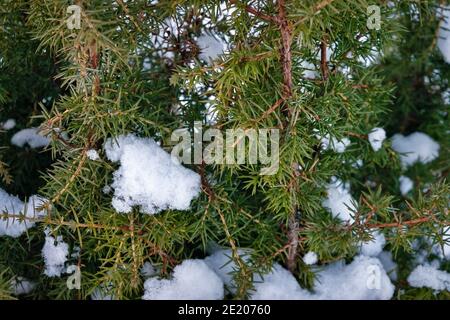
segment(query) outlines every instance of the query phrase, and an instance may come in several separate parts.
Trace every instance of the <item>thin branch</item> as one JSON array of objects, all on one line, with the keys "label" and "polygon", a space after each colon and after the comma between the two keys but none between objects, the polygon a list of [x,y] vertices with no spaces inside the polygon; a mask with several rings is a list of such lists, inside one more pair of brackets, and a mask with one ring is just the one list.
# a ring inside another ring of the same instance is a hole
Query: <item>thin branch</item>
[{"label": "thin branch", "polygon": [[327,58],[327,44],[326,39],[324,36],[323,38],[320,45],[321,56],[320,65],[320,67],[321,71],[323,80],[325,81],[327,80],[329,76],[329,72]]},{"label": "thin branch", "polygon": [[281,60],[283,76],[283,99],[285,102],[292,97],[293,91],[292,68],[292,54],[291,50],[292,38],[292,27],[287,19],[286,8],[285,0],[280,0],[277,2],[278,6],[278,13],[277,20],[281,32],[282,42],[282,46],[280,51],[281,55]]},{"label": "thin branch", "polygon": [[[323,1],[317,4],[313,9],[313,15],[317,14],[318,12],[336,0],[323,0]],[[306,16],[302,18],[296,23],[296,25],[304,23],[304,22],[310,18],[310,16]]]},{"label": "thin branch", "polygon": [[134,228],[134,216],[132,213],[129,217],[130,221],[130,227],[129,225],[130,232],[130,236],[132,255],[132,278],[131,285],[134,289],[138,286],[139,280],[139,263],[136,251],[135,226]]},{"label": "thin branch", "polygon": [[254,120],[255,123],[258,123],[266,118],[278,108],[284,101],[283,99],[278,99],[274,104],[261,115],[258,119]]},{"label": "thin branch", "polygon": [[[413,226],[419,224],[428,222],[433,219],[433,216],[426,216],[428,217],[424,217],[416,219],[404,221],[395,222],[391,223],[384,223],[366,224],[366,227],[373,229],[374,228],[399,228],[405,226]],[[445,225],[449,225],[450,223],[450,222],[441,222]]]},{"label": "thin branch", "polygon": [[288,268],[291,272],[295,270],[296,268],[296,261],[299,242],[299,237],[298,232],[299,224],[295,216],[295,214],[292,214],[289,219],[288,244],[289,243],[287,262],[287,266]]},{"label": "thin branch", "polygon": [[206,193],[208,197],[210,202],[214,200],[215,198],[215,194],[207,179],[205,172],[205,168],[206,164],[203,160],[202,162],[198,167],[198,171],[201,178],[201,182],[202,190]]},{"label": "thin branch", "polygon": [[84,148],[82,152],[82,154],[76,169],[64,186],[51,200],[48,204],[58,202],[61,197],[69,188],[75,180],[80,174],[86,161],[87,157],[87,153],[88,149]]},{"label": "thin branch", "polygon": [[236,0],[230,0],[230,4],[231,3],[237,6],[242,6],[247,12],[252,14],[257,17],[265,21],[271,22],[275,22],[275,18],[260,11],[248,5],[245,5]]},{"label": "thin branch", "polygon": [[[291,50],[292,38],[292,26],[287,17],[285,0],[277,0],[278,13],[277,20],[281,32],[282,44],[280,51],[283,79],[283,94],[282,99],[285,107],[286,117],[290,117],[291,113],[288,104],[289,99],[292,97],[293,93],[292,65],[292,54]],[[288,251],[287,264],[288,269],[292,272],[294,272],[297,264],[296,261],[299,241],[298,228],[299,224],[296,218],[297,210],[297,206],[294,205],[288,221],[288,229],[287,234],[289,247]],[[294,181],[296,181],[296,175],[294,170]],[[292,185],[287,187],[291,189]]]},{"label": "thin branch", "polygon": [[348,131],[345,133],[349,136],[355,137],[363,140],[367,140],[368,139],[368,135],[366,134],[361,134],[353,132]]},{"label": "thin branch", "polygon": [[0,213],[0,219],[15,219],[18,221],[27,221],[40,223],[44,223],[48,225],[65,226],[73,228],[81,228],[92,229],[107,230],[130,231],[128,226],[109,226],[100,224],[90,223],[78,223],[74,221],[54,220],[48,218],[32,217],[26,216],[22,214]]}]

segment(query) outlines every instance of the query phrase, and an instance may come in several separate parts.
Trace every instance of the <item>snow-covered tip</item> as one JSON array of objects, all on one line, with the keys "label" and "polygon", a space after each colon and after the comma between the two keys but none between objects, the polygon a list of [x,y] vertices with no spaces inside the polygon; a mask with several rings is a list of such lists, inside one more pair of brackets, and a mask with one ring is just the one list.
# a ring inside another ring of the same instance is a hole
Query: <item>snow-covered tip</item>
[{"label": "snow-covered tip", "polygon": [[327,134],[323,137],[317,136],[319,139],[321,143],[322,147],[322,149],[327,150],[331,149],[332,150],[338,153],[343,153],[350,144],[350,140],[346,137],[345,137],[340,140],[335,137],[331,136],[329,135],[331,134]]},{"label": "snow-covered tip", "polygon": [[187,210],[192,199],[196,197],[200,191],[200,175],[184,167],[178,163],[151,138],[141,138],[131,134],[108,139],[104,146],[106,155],[109,160],[115,162],[121,162],[118,170],[114,172],[112,187],[114,191],[112,206],[120,213],[130,213],[133,206],[139,206],[142,213],[154,214],[166,209]]},{"label": "snow-covered tip", "polygon": [[384,129],[376,127],[372,129],[368,136],[369,143],[370,143],[372,148],[375,152],[381,149],[383,142],[386,138],[386,133]]},{"label": "snow-covered tip", "polygon": [[20,147],[24,147],[27,143],[31,149],[35,149],[45,147],[50,143],[50,139],[48,137],[44,136],[40,133],[38,128],[26,128],[28,129],[23,129],[14,134],[11,139],[11,144]]},{"label": "snow-covered tip", "polygon": [[44,259],[45,265],[45,269],[44,274],[50,277],[60,277],[65,270],[65,262],[67,261],[69,254],[69,247],[67,243],[63,241],[62,236],[58,236],[56,239],[48,234],[51,232],[47,228],[46,232],[45,243],[42,249],[42,255]]},{"label": "snow-covered tip", "polygon": [[396,152],[400,154],[400,159],[404,167],[410,166],[417,162],[420,162],[425,164],[430,162],[437,158],[439,154],[440,145],[436,142],[430,137],[426,134],[421,132],[415,132],[407,136],[404,136],[400,134],[395,134],[392,138],[392,147]]},{"label": "snow-covered tip", "polygon": [[216,273],[208,267],[208,265],[202,260],[186,260],[181,264],[174,268],[172,280],[151,278],[145,281],[144,286],[145,291],[143,299],[148,300],[221,300],[224,296],[224,286],[222,281]]},{"label": "snow-covered tip", "polygon": [[91,149],[86,152],[86,156],[91,160],[94,161],[96,161],[100,159],[100,157],[98,153],[95,149]]},{"label": "snow-covered tip", "polygon": [[314,252],[310,251],[306,253],[303,258],[303,262],[307,265],[313,265],[317,263],[318,261],[318,255]]},{"label": "snow-covered tip", "polygon": [[10,287],[13,294],[17,296],[29,294],[34,288],[36,285],[35,283],[28,280],[24,278],[19,276],[11,280]]},{"label": "snow-covered tip", "polygon": [[331,213],[333,217],[337,217],[343,221],[346,222],[352,223],[354,220],[352,216],[354,211],[356,211],[355,201],[354,200],[350,193],[350,187],[348,183],[345,183],[333,176],[330,183],[327,187],[327,198],[322,202],[322,206],[328,209]]},{"label": "snow-covered tip", "polygon": [[47,200],[39,196],[31,196],[26,203],[22,202],[18,197],[10,195],[0,188],[0,213],[2,216],[0,220],[0,236],[19,237],[27,230],[35,225],[35,219],[46,215],[46,211],[43,207]]},{"label": "snow-covered tip", "polygon": [[16,122],[15,119],[7,119],[6,121],[1,124],[2,129],[8,131],[6,130],[10,130],[12,129],[16,126]]},{"label": "snow-covered tip", "polygon": [[403,196],[407,195],[413,188],[414,184],[414,183],[409,177],[405,176],[400,176],[399,179],[400,187],[400,191]]}]

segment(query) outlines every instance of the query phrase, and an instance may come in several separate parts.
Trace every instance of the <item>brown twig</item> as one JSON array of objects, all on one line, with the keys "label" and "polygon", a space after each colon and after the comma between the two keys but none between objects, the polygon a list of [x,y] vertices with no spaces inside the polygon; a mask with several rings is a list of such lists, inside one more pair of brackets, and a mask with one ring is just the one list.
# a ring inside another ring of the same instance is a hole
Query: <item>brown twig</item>
[{"label": "brown twig", "polygon": [[215,194],[207,179],[205,172],[205,167],[206,165],[204,161],[202,161],[202,162],[198,167],[198,171],[201,178],[201,183],[202,189],[207,195],[209,199],[209,201],[213,201],[215,198]]},{"label": "brown twig", "polygon": [[368,85],[364,84],[356,84],[351,86],[353,87],[351,88],[356,89],[368,89],[369,87]]},{"label": "brown twig", "polygon": [[292,55],[291,51],[292,35],[292,27],[289,22],[287,18],[286,9],[286,5],[285,0],[278,0],[277,4],[278,8],[278,15],[276,19],[280,29],[282,41],[282,46],[280,50],[281,55],[281,59],[283,78],[283,97],[282,97],[285,102],[292,97],[293,92],[292,67]]},{"label": "brown twig", "polygon": [[254,61],[257,61],[265,59],[273,55],[273,53],[269,51],[270,52],[264,52],[256,54],[252,56],[246,56],[239,59],[239,62],[242,63]]},{"label": "brown twig", "polygon": [[320,67],[322,75],[323,80],[325,81],[327,80],[329,76],[329,72],[327,58],[327,44],[326,39],[324,36],[323,38],[320,45],[321,56],[320,63]]},{"label": "brown twig", "polygon": [[284,101],[283,99],[278,99],[274,104],[261,115],[258,119],[254,120],[255,123],[258,123],[266,118],[278,108]]},{"label": "brown twig", "polygon": [[238,6],[243,6],[243,7],[247,12],[252,14],[257,17],[263,20],[270,22],[274,22],[275,20],[275,18],[260,11],[256,9],[251,6],[247,5],[243,5],[243,4],[236,0],[230,0],[230,3],[234,4]]},{"label": "brown twig", "polygon": [[[355,222],[349,225],[349,228],[360,227],[364,227],[369,229],[386,228],[398,228],[406,226],[412,226],[423,223],[429,222],[432,220],[439,224],[450,225],[450,222],[440,221],[436,218],[436,215],[431,211],[433,209],[425,210],[426,216],[414,219],[406,220],[403,221],[399,219],[397,215],[395,215],[395,219],[398,222],[380,223],[372,223],[370,222],[378,210],[376,207],[369,203],[365,197],[361,197],[362,202],[371,210],[363,223],[359,218],[355,219]],[[418,214],[417,210],[413,208],[409,202],[406,202],[407,206],[414,212]],[[356,216],[359,217],[359,215]]]},{"label": "brown twig", "polygon": [[[331,4],[334,0],[323,0],[323,1],[319,3],[314,7],[313,11],[313,15],[317,14],[320,10]],[[308,18],[309,20],[309,16],[306,16],[297,21],[296,24],[296,25],[304,23]]]},{"label": "brown twig", "polygon": [[345,133],[349,136],[355,137],[361,139],[366,140],[368,139],[368,135],[366,134],[361,134],[353,132],[346,131],[348,132]]},{"label": "brown twig", "polygon": [[[365,226],[371,229],[376,228],[399,228],[405,226],[410,226],[428,222],[432,219],[432,216],[429,216],[420,218],[417,219],[409,220],[390,223],[381,223],[365,224]],[[443,224],[447,224],[446,225],[450,224],[450,222],[443,222]]]},{"label": "brown twig", "polygon": [[[292,65],[292,54],[291,50],[292,38],[292,26],[287,17],[285,0],[278,0],[277,3],[278,11],[278,15],[276,19],[280,29],[282,41],[282,45],[280,51],[283,79],[283,90],[282,101],[284,105],[284,111],[287,118],[291,115],[289,105],[289,99],[292,98],[293,92]],[[287,234],[289,247],[288,251],[287,264],[288,269],[292,272],[296,270],[296,260],[299,241],[298,230],[299,224],[296,218],[297,206],[294,205],[288,221],[288,229]],[[294,169],[294,178],[296,182],[296,175]],[[290,189],[294,186],[287,186]]]},{"label": "brown twig", "polygon": [[296,269],[296,260],[299,242],[299,237],[298,232],[299,224],[295,216],[295,214],[292,214],[289,219],[288,228],[289,226],[288,235],[288,240],[289,246],[288,250],[287,265],[288,269],[292,272]]}]

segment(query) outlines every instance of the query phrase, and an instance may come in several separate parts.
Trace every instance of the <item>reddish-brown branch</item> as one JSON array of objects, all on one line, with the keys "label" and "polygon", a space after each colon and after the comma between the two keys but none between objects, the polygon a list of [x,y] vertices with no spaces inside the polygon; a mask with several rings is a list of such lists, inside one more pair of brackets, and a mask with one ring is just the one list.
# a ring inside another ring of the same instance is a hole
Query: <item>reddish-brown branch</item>
[{"label": "reddish-brown branch", "polygon": [[[278,13],[276,20],[280,29],[282,44],[280,51],[283,80],[283,86],[282,101],[284,105],[284,112],[286,117],[290,116],[289,100],[293,94],[292,62],[292,54],[291,50],[292,38],[292,26],[287,17],[285,0],[277,0]],[[295,271],[297,265],[296,260],[299,242],[298,231],[299,224],[296,218],[297,207],[293,206],[291,214],[289,218],[287,235],[289,247],[288,251],[287,264],[288,269],[292,272]],[[292,185],[287,187],[291,189]],[[295,178],[295,171],[294,173],[294,180]]]},{"label": "reddish-brown branch", "polygon": [[333,2],[335,0],[323,0],[323,1],[316,5],[314,9],[314,12],[318,12],[319,11]]},{"label": "reddish-brown branch", "polygon": [[244,5],[239,2],[240,1],[234,0],[230,0],[230,3],[234,4],[238,6],[243,6],[243,7],[247,12],[252,14],[257,17],[261,19],[269,22],[273,22],[275,21],[274,17],[273,17],[262,12],[248,5]]},{"label": "reddish-brown branch", "polygon": [[[372,218],[376,213],[378,209],[375,206],[371,205],[365,197],[361,197],[362,202],[367,206],[370,210],[364,222],[359,219],[359,214],[357,214],[357,218],[353,224],[349,225],[350,228],[357,227],[355,228],[364,227],[369,229],[384,228],[398,228],[406,226],[413,226],[419,224],[428,222],[432,220],[439,224],[448,225],[450,224],[450,222],[439,221],[436,216],[432,211],[432,209],[428,210],[424,210],[427,215],[419,218],[408,220],[401,220],[396,218],[397,222],[381,223],[371,223]],[[414,212],[417,211],[406,201],[407,206]]]},{"label": "reddish-brown branch", "polygon": [[355,137],[361,139],[366,140],[368,139],[368,135],[366,134],[359,134],[354,132],[350,132],[348,131],[345,133],[349,136]]},{"label": "reddish-brown branch", "polygon": [[296,261],[299,242],[299,238],[298,234],[299,224],[296,218],[294,212],[289,219],[288,229],[289,227],[288,236],[288,240],[289,246],[288,250],[287,265],[288,269],[292,272],[296,269]]},{"label": "reddish-brown branch", "polygon": [[202,189],[207,195],[209,199],[209,201],[211,201],[215,199],[215,195],[213,190],[208,181],[206,177],[205,170],[206,163],[203,161],[202,162],[198,167],[198,171],[201,178],[201,183]]},{"label": "reddish-brown branch", "polygon": [[357,89],[368,89],[369,87],[368,85],[362,84],[355,84],[357,85],[352,85],[352,88]]},{"label": "reddish-brown branch", "polygon": [[89,54],[89,63],[91,68],[95,70],[95,74],[93,80],[93,84],[92,95],[99,95],[100,93],[101,88],[99,75],[97,70],[99,66],[99,54],[97,50],[97,45],[96,40],[92,41],[88,48]]},{"label": "reddish-brown branch", "polygon": [[288,99],[292,97],[293,92],[292,67],[292,55],[291,51],[292,37],[292,27],[287,19],[286,8],[285,0],[279,0],[277,4],[278,6],[278,15],[276,19],[280,29],[282,41],[282,46],[280,50],[281,56],[281,60],[283,76],[283,100],[287,101]]},{"label": "reddish-brown branch", "polygon": [[327,43],[325,37],[324,37],[321,42],[320,47],[321,51],[321,55],[320,66],[323,80],[325,81],[327,80],[329,76],[329,72],[327,58]]},{"label": "reddish-brown branch", "polygon": [[281,106],[284,101],[283,99],[278,99],[274,104],[261,115],[258,119],[254,120],[255,123],[259,123],[261,121],[266,118],[277,109]]},{"label": "reddish-brown branch", "polygon": [[[405,226],[412,226],[423,223],[429,222],[434,217],[430,216],[426,216],[428,217],[424,217],[411,220],[395,222],[391,223],[380,223],[366,224],[365,226],[371,229],[376,228],[399,228]],[[446,225],[450,224],[450,223],[442,222]]]}]

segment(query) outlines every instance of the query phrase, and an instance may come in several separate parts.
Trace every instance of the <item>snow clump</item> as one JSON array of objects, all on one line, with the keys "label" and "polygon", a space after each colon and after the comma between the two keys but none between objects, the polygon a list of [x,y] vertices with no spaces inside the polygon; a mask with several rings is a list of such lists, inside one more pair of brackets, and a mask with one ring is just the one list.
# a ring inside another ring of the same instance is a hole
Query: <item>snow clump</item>
[{"label": "snow clump", "polygon": [[185,210],[189,208],[191,200],[197,196],[200,191],[200,175],[184,167],[166,152],[151,138],[141,138],[131,134],[129,135],[122,135],[114,139],[110,138],[106,142],[104,148],[108,159],[113,162],[120,162],[120,168],[114,172],[112,187],[114,191],[112,206],[120,213],[130,213],[133,206],[139,206],[142,213],[155,214],[165,209]]}]

